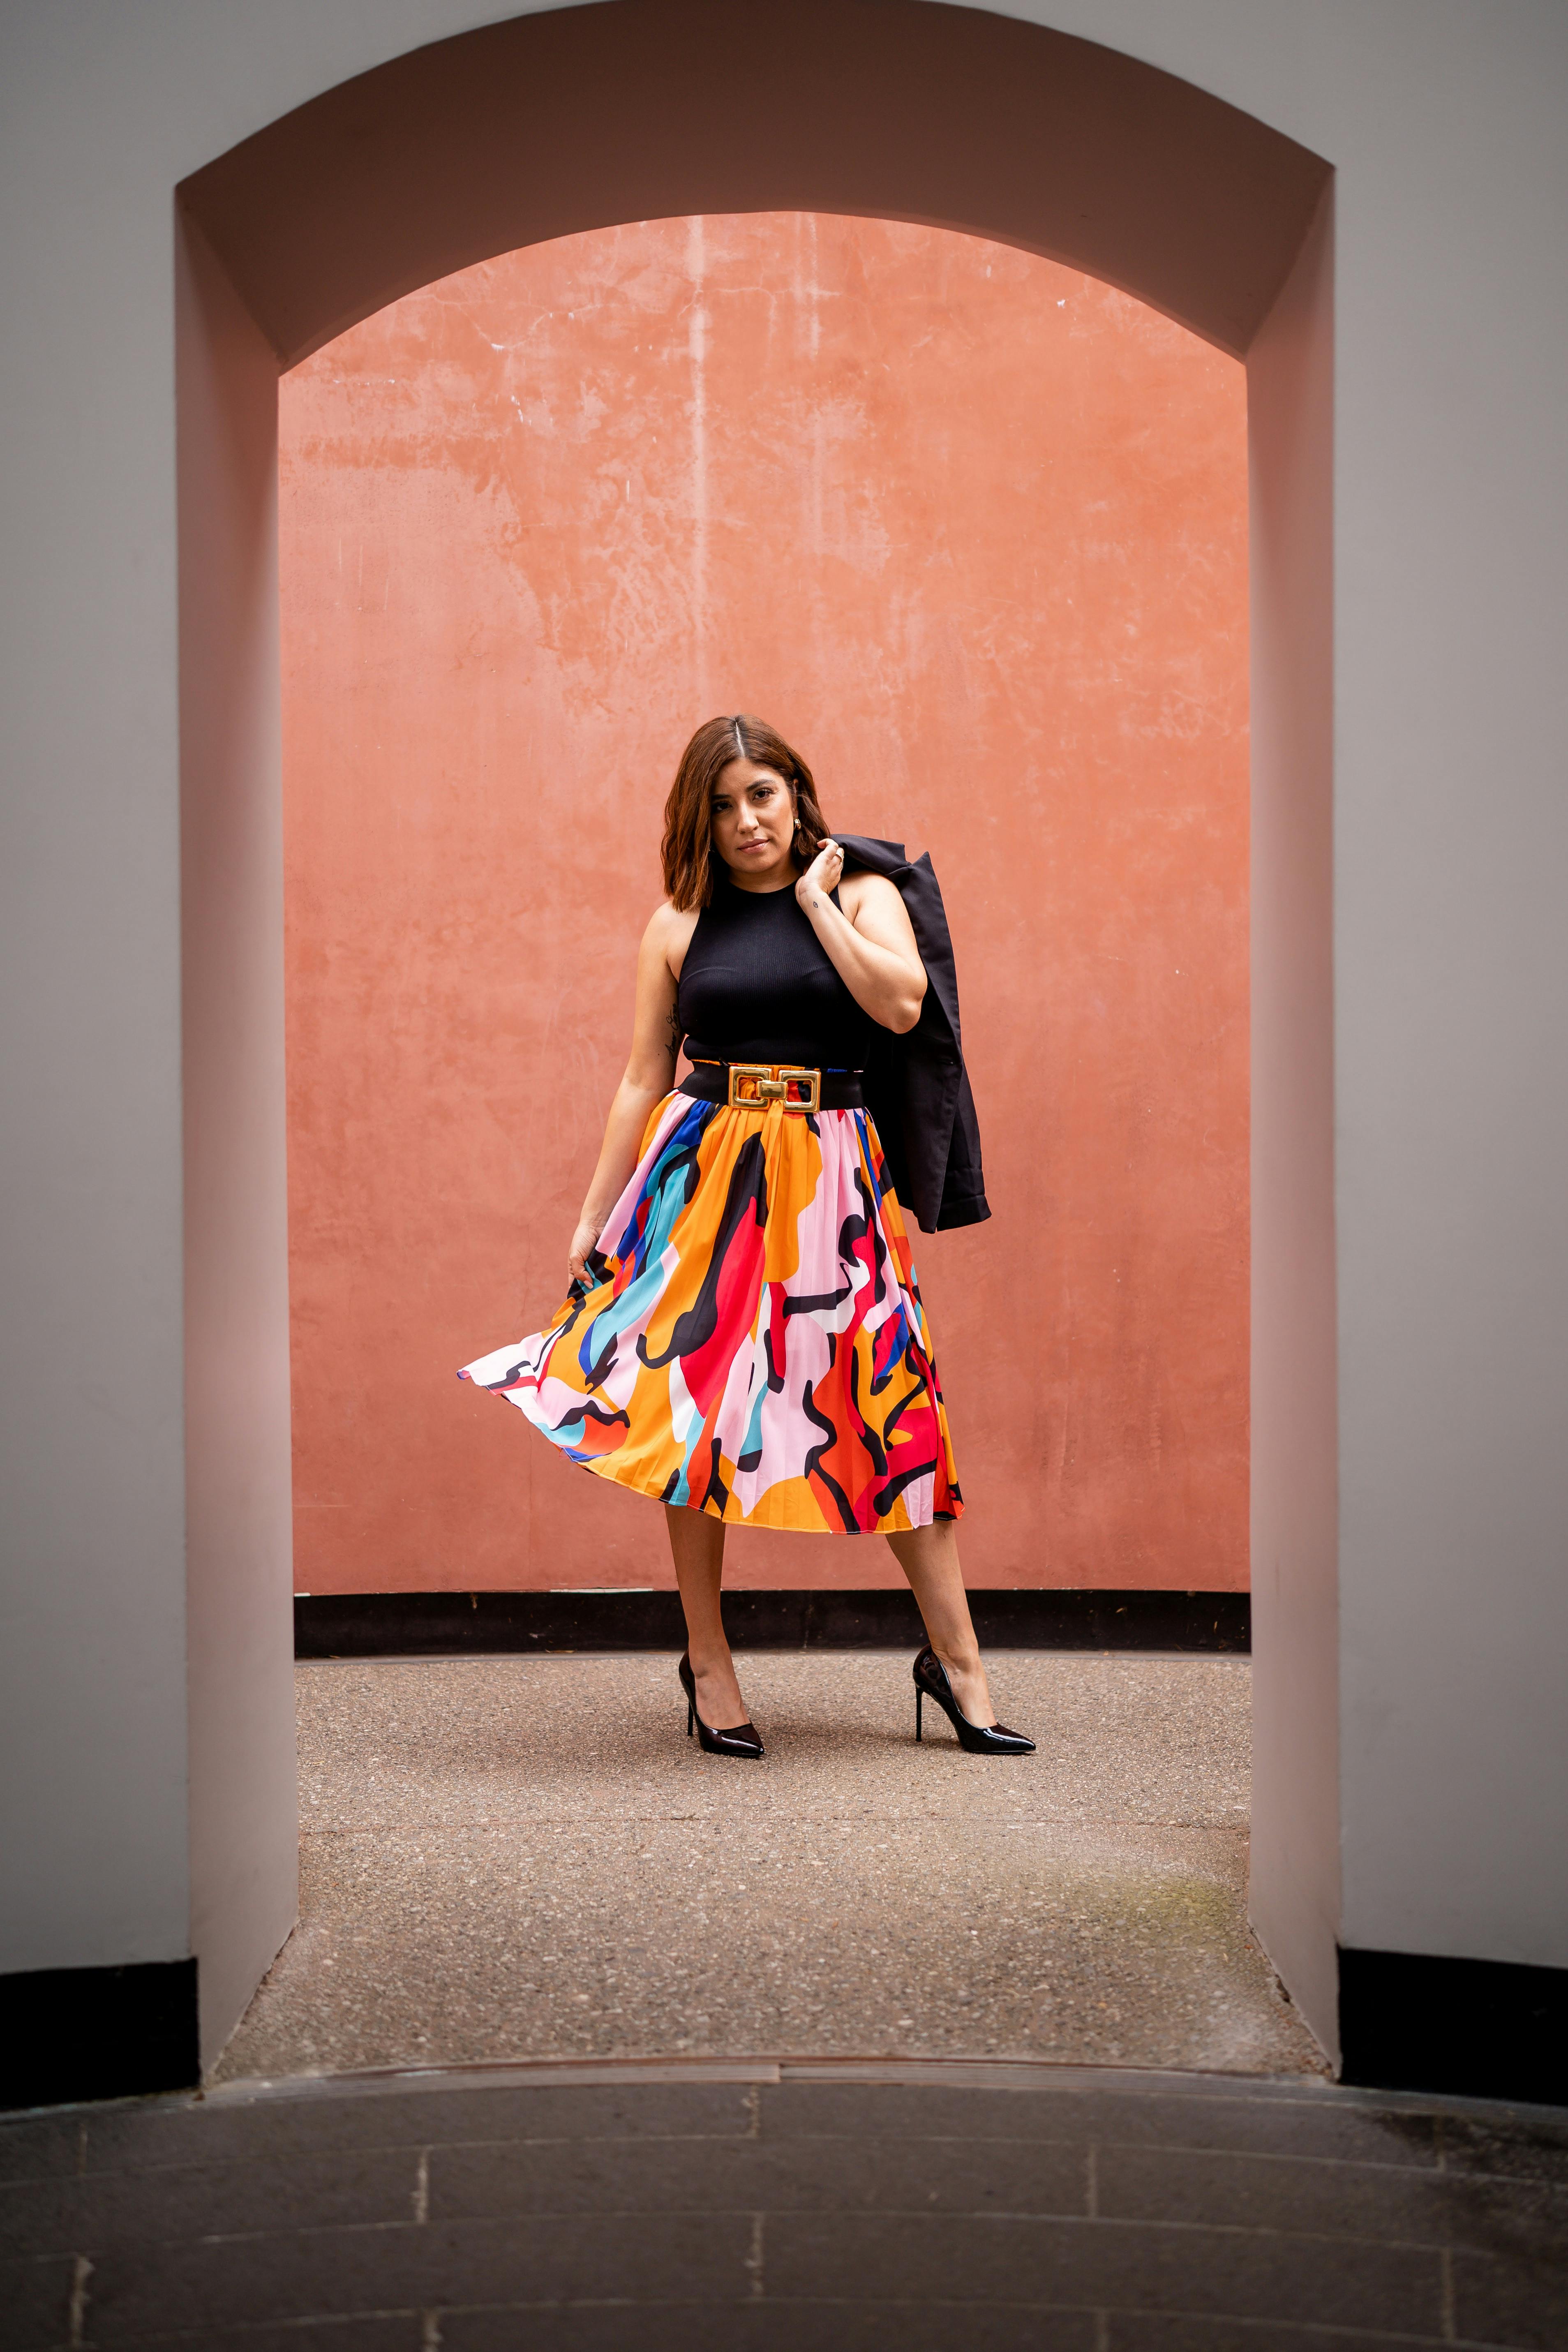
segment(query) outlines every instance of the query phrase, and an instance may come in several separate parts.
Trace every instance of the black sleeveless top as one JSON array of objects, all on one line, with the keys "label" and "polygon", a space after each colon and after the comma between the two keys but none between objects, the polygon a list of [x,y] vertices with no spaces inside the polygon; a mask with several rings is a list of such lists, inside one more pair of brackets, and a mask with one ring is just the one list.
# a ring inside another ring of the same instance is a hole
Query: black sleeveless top
[{"label": "black sleeveless top", "polygon": [[839,1069],[861,1069],[878,1026],[855,1001],[820,943],[791,886],[768,894],[741,891],[720,870],[708,905],[701,910],[684,960],[678,988],[677,1014],[691,1060],[755,1061]]}]

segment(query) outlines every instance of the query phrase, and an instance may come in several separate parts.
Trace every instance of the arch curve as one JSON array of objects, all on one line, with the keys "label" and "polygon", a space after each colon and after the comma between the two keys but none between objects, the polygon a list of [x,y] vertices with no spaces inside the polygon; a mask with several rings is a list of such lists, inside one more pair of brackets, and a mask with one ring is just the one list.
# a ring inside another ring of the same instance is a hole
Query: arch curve
[{"label": "arch curve", "polygon": [[1117,285],[1237,357],[1246,353],[1284,281],[1330,175],[1327,163],[1252,116],[1143,61],[1070,35],[942,0],[755,0],[742,11],[721,0],[597,0],[507,20],[412,51],[324,92],[223,154],[182,184],[180,194],[285,367],[404,293],[503,250],[627,220],[702,213],[795,210],[904,217],[1019,245]]}]

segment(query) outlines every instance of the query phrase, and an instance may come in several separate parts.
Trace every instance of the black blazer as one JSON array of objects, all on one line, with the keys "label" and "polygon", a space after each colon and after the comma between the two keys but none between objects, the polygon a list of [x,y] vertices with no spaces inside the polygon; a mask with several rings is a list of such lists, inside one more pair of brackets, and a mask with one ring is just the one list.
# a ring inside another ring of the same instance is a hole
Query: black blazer
[{"label": "black blazer", "polygon": [[894,883],[908,910],[929,982],[916,1028],[900,1035],[879,1027],[865,1069],[864,1093],[887,1155],[899,1198],[927,1233],[982,1222],[991,1215],[984,1192],[977,1116],[963,1057],[954,959],[942,899],[928,852],[910,865],[902,845],[864,836],[835,835],[844,852],[845,869],[877,872]]}]

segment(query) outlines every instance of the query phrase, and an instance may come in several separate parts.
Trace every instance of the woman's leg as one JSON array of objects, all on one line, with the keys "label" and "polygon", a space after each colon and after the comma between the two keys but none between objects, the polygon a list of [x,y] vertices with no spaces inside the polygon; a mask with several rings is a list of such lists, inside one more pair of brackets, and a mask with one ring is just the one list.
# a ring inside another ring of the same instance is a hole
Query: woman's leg
[{"label": "woman's leg", "polygon": [[697,1712],[711,1729],[731,1729],[749,1720],[722,1625],[721,1594],[725,1534],[724,1522],[689,1507],[666,1505],[666,1517],[676,1575],[686,1620],[690,1663],[697,1687]]},{"label": "woman's leg", "polygon": [[931,1646],[943,1665],[962,1713],[973,1723],[987,1727],[996,1723],[970,1612],[960,1563],[955,1522],[940,1518],[922,1528],[888,1536],[889,1544],[910,1582],[923,1619]]}]

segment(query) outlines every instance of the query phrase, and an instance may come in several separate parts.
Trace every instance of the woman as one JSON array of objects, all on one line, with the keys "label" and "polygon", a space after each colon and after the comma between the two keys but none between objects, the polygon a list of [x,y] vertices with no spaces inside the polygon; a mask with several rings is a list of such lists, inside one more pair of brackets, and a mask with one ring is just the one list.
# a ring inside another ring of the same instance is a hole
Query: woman
[{"label": "woman", "polygon": [[[919,1738],[922,1696],[935,1700],[972,1753],[1026,1754],[1034,1743],[995,1723],[960,1570],[954,1524],[963,1507],[902,1216],[859,1083],[878,1028],[906,1034],[918,1022],[928,980],[900,893],[879,873],[843,874],[843,849],[827,835],[808,769],[774,730],[752,718],[721,718],[699,728],[684,755],[665,811],[665,889],[640,944],[632,1049],[568,1255],[572,1292],[550,1329],[468,1365],[463,1375],[509,1398],[574,1462],[663,1502],[689,1641],[679,1675],[706,1751],[761,1758],[721,1623],[721,1590],[726,1525],[885,1534],[915,1594],[930,1640],[914,1664]],[[672,1092],[682,1041],[693,1068]]]}]

